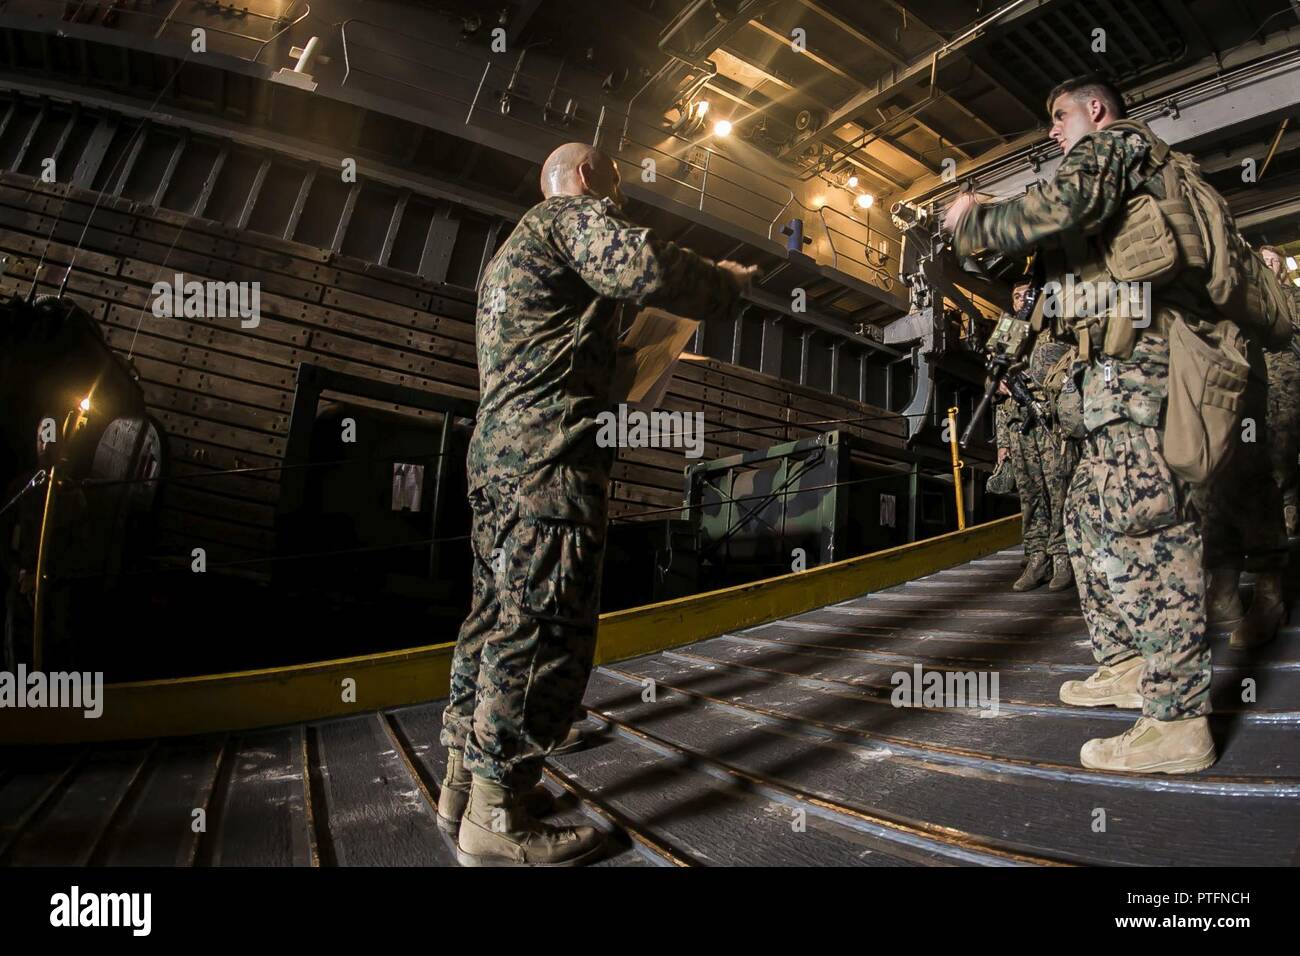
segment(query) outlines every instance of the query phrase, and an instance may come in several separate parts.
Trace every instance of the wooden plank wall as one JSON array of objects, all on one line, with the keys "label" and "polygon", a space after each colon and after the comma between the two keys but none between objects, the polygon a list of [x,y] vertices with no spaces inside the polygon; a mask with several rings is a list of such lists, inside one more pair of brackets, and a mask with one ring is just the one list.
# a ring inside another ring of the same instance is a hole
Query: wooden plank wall
[{"label": "wooden plank wall", "polygon": [[[135,363],[151,410],[167,431],[173,474],[192,475],[223,469],[276,465],[284,452],[296,370],[302,361],[402,385],[472,399],[477,398],[472,293],[324,250],[105,196],[87,229],[66,291],[99,320],[110,345]],[[716,458],[842,427],[876,442],[902,448],[905,420],[884,410],[702,357],[679,365],[664,405],[668,410],[703,411],[709,436],[704,457]],[[279,473],[270,471],[165,487],[159,554],[187,554],[195,546],[206,547],[213,562],[269,555]],[[0,173],[0,253],[8,260],[0,291],[27,293],[40,256],[46,254],[38,291],[56,291],[97,198],[94,193],[40,185],[27,176]],[[260,282],[262,319],[258,328],[241,329],[237,319],[157,318],[145,304],[155,280],[171,281],[178,270],[189,280]],[[685,458],[682,450],[632,449],[621,451],[614,473],[612,515],[627,515],[681,503]],[[794,422],[871,418],[857,425],[798,427]]]}]

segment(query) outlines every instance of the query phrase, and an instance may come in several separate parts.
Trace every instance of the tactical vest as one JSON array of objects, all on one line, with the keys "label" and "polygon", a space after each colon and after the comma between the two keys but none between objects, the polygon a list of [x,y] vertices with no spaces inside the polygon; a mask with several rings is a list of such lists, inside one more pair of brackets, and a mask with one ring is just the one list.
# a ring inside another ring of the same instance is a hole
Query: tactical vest
[{"label": "tactical vest", "polygon": [[[1105,266],[1114,281],[1149,282],[1153,291],[1160,290],[1171,305],[1187,307],[1207,324],[1217,318],[1232,322],[1273,349],[1285,348],[1296,316],[1271,273],[1239,233],[1226,200],[1204,180],[1198,165],[1189,155],[1173,150],[1139,120],[1118,120],[1107,129],[1140,134],[1149,146],[1149,165],[1153,171],[1105,235]],[[1163,197],[1155,195],[1149,186],[1158,175]],[[1170,285],[1180,286],[1192,299],[1177,295]],[[1208,304],[1218,315],[1204,314],[1203,306]],[[1122,344],[1123,335],[1113,337]],[[1162,323],[1167,334],[1167,317]]]},{"label": "tactical vest", "polygon": [[1126,119],[1112,123],[1107,129],[1140,134],[1149,145],[1149,163],[1161,179],[1163,199],[1146,190],[1130,197],[1112,232],[1106,254],[1108,268],[1115,279],[1125,281],[1150,281],[1156,289],[1167,285],[1180,270],[1205,270],[1210,263],[1201,213],[1188,198],[1177,158],[1191,159],[1174,152],[1141,121]]},{"label": "tactical vest", "polygon": [[[1168,364],[1163,415],[1162,454],[1171,470],[1188,482],[1208,482],[1228,458],[1234,446],[1249,370],[1241,328],[1255,332],[1272,348],[1288,332],[1277,293],[1262,274],[1262,261],[1240,236],[1223,197],[1206,183],[1192,157],[1169,149],[1144,123],[1124,119],[1107,128],[1122,133],[1138,133],[1149,146],[1142,180],[1127,198],[1124,209],[1091,243],[1102,259],[1088,263],[1105,281],[1149,283],[1151,324],[1146,331],[1168,339]],[[1103,353],[1123,359],[1131,357],[1139,333],[1133,322],[1112,314],[1079,335],[1081,358],[1088,359],[1100,336]]]},{"label": "tactical vest", "polygon": [[[1205,296],[1195,294],[1203,287],[1207,256],[1196,210],[1181,186],[1170,148],[1139,120],[1122,120],[1105,127],[1112,132],[1138,132],[1150,147],[1142,179],[1126,200],[1124,210],[1097,235],[1064,234],[1061,239],[1065,270],[1073,274],[1078,286],[1109,292],[1120,282],[1150,284],[1151,292],[1161,292],[1160,301],[1149,302],[1149,326],[1120,309],[1086,311],[1077,300],[1073,311],[1061,316],[1077,335],[1081,360],[1089,360],[1096,352],[1127,359],[1140,333],[1167,336],[1174,315],[1163,304],[1190,306],[1193,310]],[[1035,327],[1041,327],[1042,319],[1035,314]],[[1040,295],[1038,313],[1047,297]]]}]

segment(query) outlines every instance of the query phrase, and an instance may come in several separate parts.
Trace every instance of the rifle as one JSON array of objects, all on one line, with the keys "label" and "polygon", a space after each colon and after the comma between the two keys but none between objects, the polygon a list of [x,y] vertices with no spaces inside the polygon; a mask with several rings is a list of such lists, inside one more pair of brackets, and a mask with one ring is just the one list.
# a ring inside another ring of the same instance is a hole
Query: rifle
[{"label": "rifle", "polygon": [[1039,421],[1045,419],[1045,412],[1034,398],[1025,372],[1034,337],[1030,331],[1028,321],[1044,285],[1045,279],[1037,254],[1031,267],[1030,287],[1020,308],[1014,316],[1004,316],[997,324],[986,346],[986,368],[989,378],[981,399],[959,441],[960,447],[965,448],[1001,384],[1005,381],[1012,397],[1026,412],[1020,433],[1025,434]]},{"label": "rifle", "polygon": [[1039,421],[1049,424],[1050,412],[1033,396],[1028,376],[1021,370],[1017,370],[1009,376],[1008,385],[1012,398],[1025,410],[1025,417],[1019,430],[1021,434],[1027,434]]}]

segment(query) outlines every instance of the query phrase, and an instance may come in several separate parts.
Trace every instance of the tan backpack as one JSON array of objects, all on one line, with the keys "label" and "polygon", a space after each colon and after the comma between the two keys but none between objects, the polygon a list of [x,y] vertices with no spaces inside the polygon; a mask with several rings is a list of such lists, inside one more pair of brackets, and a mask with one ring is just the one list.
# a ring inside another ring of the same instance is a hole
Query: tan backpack
[{"label": "tan backpack", "polygon": [[1238,428],[1250,371],[1245,338],[1233,323],[1221,321],[1208,330],[1193,331],[1179,316],[1170,326],[1170,362],[1168,382],[1169,396],[1163,435],[1163,453],[1170,468],[1184,479],[1196,483],[1206,483],[1227,462],[1239,440]]},{"label": "tan backpack", "polygon": [[1139,120],[1120,120],[1107,129],[1139,131],[1151,146],[1150,157],[1162,178],[1166,198],[1162,201],[1147,193],[1130,197],[1107,246],[1106,264],[1113,277],[1122,281],[1148,281],[1157,289],[1187,269],[1204,269],[1206,293],[1221,317],[1259,335],[1267,349],[1284,348],[1290,340],[1292,323],[1296,321],[1293,307],[1257,253],[1241,238],[1225,199],[1203,178],[1197,163],[1188,155],[1172,149]]}]

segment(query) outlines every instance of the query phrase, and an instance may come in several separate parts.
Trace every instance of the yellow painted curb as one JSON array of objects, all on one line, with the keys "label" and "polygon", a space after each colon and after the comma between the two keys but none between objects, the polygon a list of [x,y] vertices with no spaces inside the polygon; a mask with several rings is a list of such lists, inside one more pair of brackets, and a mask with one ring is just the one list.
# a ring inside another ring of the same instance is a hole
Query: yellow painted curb
[{"label": "yellow painted curb", "polygon": [[[104,687],[103,713],[98,719],[87,719],[79,709],[0,709],[0,744],[45,744],[169,737],[265,727],[355,714],[446,697],[453,641],[372,655],[283,667],[185,678],[117,684]],[[1021,518],[1017,514],[968,529],[799,572],[652,605],[601,615],[596,663],[618,661],[772,621],[906,582],[1018,544]],[[344,699],[347,680],[353,681],[354,695]]]}]

